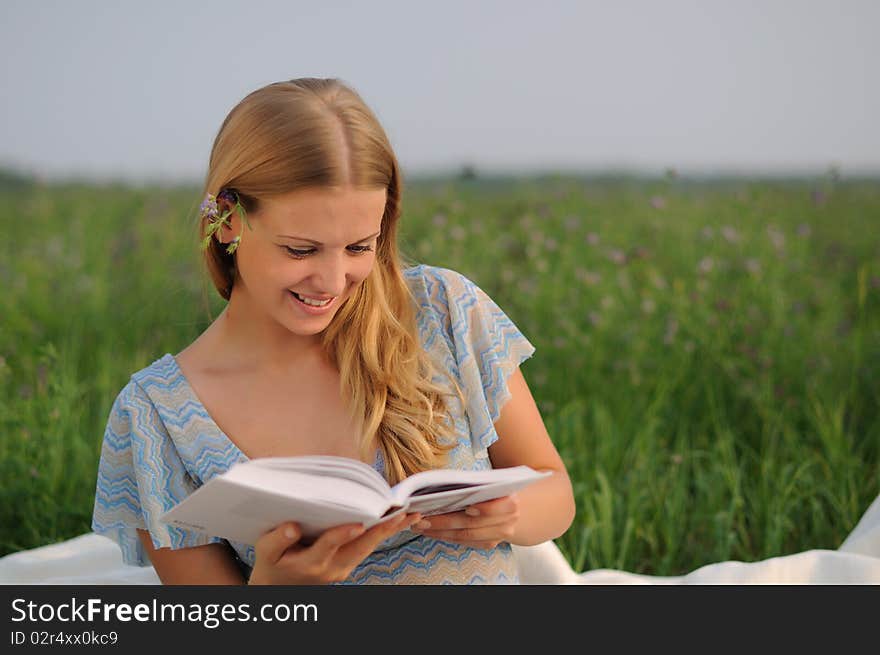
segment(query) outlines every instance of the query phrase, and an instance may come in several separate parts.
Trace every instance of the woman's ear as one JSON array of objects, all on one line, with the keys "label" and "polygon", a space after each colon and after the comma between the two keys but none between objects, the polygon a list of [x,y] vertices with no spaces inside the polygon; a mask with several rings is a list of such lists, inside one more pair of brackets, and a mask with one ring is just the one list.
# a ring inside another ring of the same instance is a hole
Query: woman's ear
[{"label": "woman's ear", "polygon": [[240,226],[240,218],[234,204],[225,199],[218,199],[218,212],[219,216],[223,216],[228,213],[222,225],[215,235],[220,244],[230,243],[239,232]]}]

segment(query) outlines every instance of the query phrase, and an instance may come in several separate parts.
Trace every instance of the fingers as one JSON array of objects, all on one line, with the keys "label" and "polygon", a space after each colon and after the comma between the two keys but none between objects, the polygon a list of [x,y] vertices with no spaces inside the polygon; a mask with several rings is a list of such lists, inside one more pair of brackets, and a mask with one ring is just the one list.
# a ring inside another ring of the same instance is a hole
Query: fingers
[{"label": "fingers", "polygon": [[488,549],[496,547],[501,541],[510,541],[514,536],[516,524],[519,518],[519,502],[515,493],[505,497],[472,505],[462,511],[430,516],[413,530],[426,537],[457,543],[476,548]]},{"label": "fingers", "polygon": [[362,524],[348,524],[325,530],[309,548],[300,553],[302,560],[315,568],[341,568],[353,567],[373,551],[380,542],[403,529],[407,528],[420,518],[418,515],[408,515],[402,514],[394,519],[372,527],[368,531]]},{"label": "fingers", "polygon": [[415,531],[426,534],[430,531],[443,530],[457,530],[473,528],[496,526],[517,521],[519,517],[519,504],[517,496],[513,494],[505,497],[472,505],[461,511],[439,514],[428,517],[422,522],[428,525],[414,527]]},{"label": "fingers", "polygon": [[375,549],[377,545],[394,534],[408,528],[421,519],[421,514],[403,514],[387,522],[374,526],[368,530],[360,537],[348,544],[341,550],[346,556],[360,561]]},{"label": "fingers", "polygon": [[360,524],[347,524],[326,530],[307,547],[304,543],[300,526],[292,522],[285,523],[262,535],[256,542],[257,562],[251,577],[273,584],[315,584],[343,581],[358,564],[383,540],[397,532],[410,526],[421,517],[417,514],[403,514],[367,530]]},{"label": "fingers", "polygon": [[255,551],[261,558],[272,562],[276,562],[284,555],[285,551],[299,542],[302,536],[301,530],[298,524],[294,522],[289,522],[280,525],[260,536],[255,545]]},{"label": "fingers", "polygon": [[419,533],[423,533],[440,530],[459,530],[468,528],[489,527],[500,525],[511,522],[514,518],[510,515],[488,517],[472,517],[468,516],[463,512],[457,512],[441,515],[434,515],[427,517],[412,529]]},{"label": "fingers", "polygon": [[518,512],[519,508],[519,498],[515,492],[510,495],[491,500],[473,504],[465,509],[465,513],[470,516],[495,516],[509,514]]},{"label": "fingers", "polygon": [[375,526],[365,533],[359,541],[370,546],[370,552],[382,541],[399,532],[410,527],[421,519],[421,515],[417,513],[412,514],[402,514],[394,519]]},{"label": "fingers", "polygon": [[347,524],[328,529],[321,534],[307,550],[303,552],[303,556],[313,564],[320,566],[327,565],[332,561],[337,552],[341,547],[363,535],[367,531],[362,524]]},{"label": "fingers", "polygon": [[468,527],[457,529],[432,529],[418,531],[422,536],[443,540],[453,541],[457,543],[471,542],[509,541],[514,536],[514,524],[510,522],[488,526]]}]

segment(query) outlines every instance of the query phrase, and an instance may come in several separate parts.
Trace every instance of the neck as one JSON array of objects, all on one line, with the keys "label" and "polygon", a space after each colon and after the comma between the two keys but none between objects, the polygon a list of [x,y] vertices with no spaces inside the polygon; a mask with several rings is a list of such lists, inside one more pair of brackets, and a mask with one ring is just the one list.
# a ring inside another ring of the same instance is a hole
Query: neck
[{"label": "neck", "polygon": [[223,356],[229,364],[244,371],[258,370],[262,373],[287,373],[299,367],[306,361],[323,354],[319,335],[295,335],[269,317],[253,318],[260,313],[251,309],[245,293],[239,292],[237,284],[233,289],[229,302],[217,320],[218,337],[224,348]]}]

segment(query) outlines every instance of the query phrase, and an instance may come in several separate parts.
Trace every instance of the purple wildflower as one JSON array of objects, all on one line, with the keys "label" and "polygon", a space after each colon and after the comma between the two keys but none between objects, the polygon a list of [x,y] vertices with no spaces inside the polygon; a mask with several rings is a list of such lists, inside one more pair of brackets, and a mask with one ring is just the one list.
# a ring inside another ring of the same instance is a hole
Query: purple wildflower
[{"label": "purple wildflower", "polygon": [[218,199],[222,199],[226,200],[231,203],[236,204],[238,201],[238,196],[237,192],[233,189],[222,189],[218,195]]},{"label": "purple wildflower", "polygon": [[218,208],[216,199],[212,194],[208,193],[200,206],[200,216],[204,218],[205,217],[216,218],[218,214]]}]

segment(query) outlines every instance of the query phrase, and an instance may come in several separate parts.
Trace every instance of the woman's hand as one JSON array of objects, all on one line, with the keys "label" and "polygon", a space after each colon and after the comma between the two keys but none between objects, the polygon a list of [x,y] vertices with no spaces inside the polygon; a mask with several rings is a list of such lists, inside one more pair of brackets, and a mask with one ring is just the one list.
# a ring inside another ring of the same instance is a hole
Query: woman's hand
[{"label": "woman's hand", "polygon": [[429,527],[419,527],[419,523],[411,529],[419,534],[444,541],[453,542],[479,549],[488,549],[496,547],[499,543],[510,540],[520,516],[518,495],[514,493],[504,497],[471,505],[463,511],[432,515],[423,519],[422,524],[427,523]]},{"label": "woman's hand", "polygon": [[300,543],[301,531],[296,523],[291,522],[282,524],[261,536],[255,545],[256,559],[248,585],[266,585],[325,584],[344,581],[363,559],[371,553],[379,543],[396,533],[407,528],[420,519],[420,514],[405,514],[366,530],[359,524],[347,524],[326,530],[312,544],[305,546]]}]

